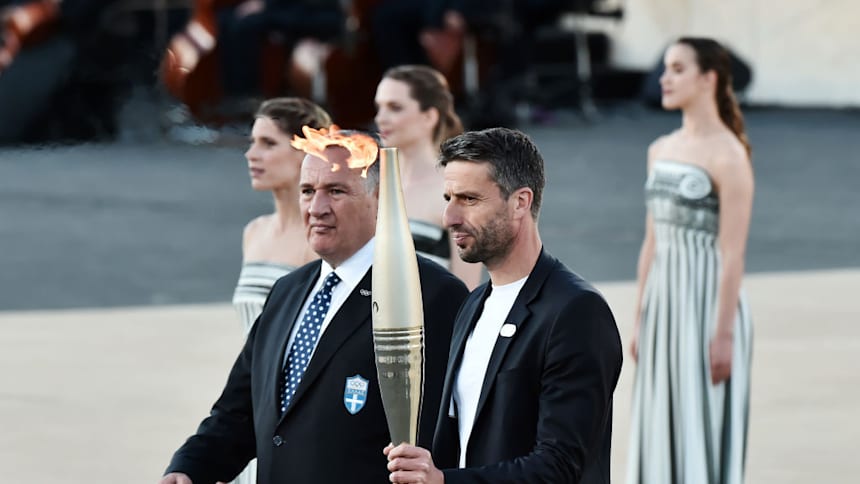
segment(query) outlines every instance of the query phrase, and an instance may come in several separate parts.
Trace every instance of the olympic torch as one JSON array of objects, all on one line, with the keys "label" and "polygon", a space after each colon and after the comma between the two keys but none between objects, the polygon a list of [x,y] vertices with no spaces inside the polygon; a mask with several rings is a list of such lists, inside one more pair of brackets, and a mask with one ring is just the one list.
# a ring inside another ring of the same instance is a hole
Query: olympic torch
[{"label": "olympic torch", "polygon": [[396,445],[403,443],[416,444],[417,432],[423,385],[424,343],[423,310],[418,267],[413,240],[409,229],[401,183],[397,148],[382,148],[380,155],[379,205],[372,275],[372,319],[375,355],[382,402],[386,415],[392,443]]}]

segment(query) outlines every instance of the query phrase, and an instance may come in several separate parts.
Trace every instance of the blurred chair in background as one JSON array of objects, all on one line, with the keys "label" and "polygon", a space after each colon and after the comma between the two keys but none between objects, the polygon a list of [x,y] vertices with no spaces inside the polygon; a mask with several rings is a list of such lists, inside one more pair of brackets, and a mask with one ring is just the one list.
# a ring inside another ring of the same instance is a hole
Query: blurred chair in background
[{"label": "blurred chair in background", "polygon": [[[160,70],[162,82],[172,95],[187,106],[196,121],[215,126],[246,118],[257,97],[296,96],[311,99],[327,109],[340,126],[362,128],[371,125],[374,115],[373,96],[382,72],[373,49],[370,18],[381,0],[305,0],[306,6],[277,15],[266,21],[254,19],[253,7],[229,7],[221,15],[196,3],[194,14],[184,30],[174,35],[164,56]],[[221,45],[224,26],[237,18],[242,26],[234,26],[236,37],[241,39],[231,47]],[[261,26],[261,30],[252,36],[251,31]],[[231,0],[197,0],[201,2],[226,1]],[[224,15],[234,19],[225,22]]]},{"label": "blurred chair in background", "polygon": [[339,0],[247,0],[239,2],[232,0],[195,0],[191,17],[184,29],[173,36],[165,52],[160,71],[162,80],[168,91],[189,108],[194,116],[203,121],[218,122],[247,118],[257,106],[260,97],[272,97],[285,92],[286,66],[294,47],[301,39],[310,38],[328,42],[342,34],[344,26],[344,16]]},{"label": "blurred chair in background", "polygon": [[0,58],[4,59],[0,74],[0,144],[45,141],[76,141],[110,139],[117,131],[116,116],[122,95],[131,83],[129,72],[140,57],[134,32],[123,31],[122,27],[105,22],[106,14],[122,0],[33,0],[4,10],[1,38]]}]

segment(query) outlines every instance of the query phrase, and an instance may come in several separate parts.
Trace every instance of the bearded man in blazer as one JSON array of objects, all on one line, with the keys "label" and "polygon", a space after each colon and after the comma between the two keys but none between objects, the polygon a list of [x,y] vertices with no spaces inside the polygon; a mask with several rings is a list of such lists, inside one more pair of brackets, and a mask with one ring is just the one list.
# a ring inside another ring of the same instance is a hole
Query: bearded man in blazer
[{"label": "bearded man in blazer", "polygon": [[[371,311],[371,269],[378,198],[378,162],[370,167],[366,180],[346,163],[349,153],[343,146],[329,146],[323,151],[328,162],[316,156],[306,155],[301,169],[300,199],[309,245],[323,260],[310,263],[277,280],[231,371],[223,392],[197,430],[174,455],[161,484],[207,484],[234,479],[252,458],[257,457],[257,484],[281,483],[312,484],[341,482],[378,483],[387,482],[386,458],[380,451],[390,440],[379,391],[372,338]],[[464,284],[437,264],[418,257],[425,319],[425,371],[424,404],[418,439],[428,445],[432,441],[454,316],[468,292]],[[311,341],[310,359],[290,399],[286,400],[283,392],[293,373],[284,374],[294,356],[289,349],[306,345],[304,312],[332,272],[339,276],[330,293],[328,307],[315,347]]]},{"label": "bearded man in blazer", "polygon": [[536,223],[545,182],[543,159],[529,138],[518,131],[498,128],[477,132],[468,132],[444,142],[439,164],[444,167],[446,209],[443,217],[464,261],[485,263],[491,280],[470,294],[457,316],[432,451],[404,444],[385,448],[392,483],[609,483],[612,398],[623,360],[620,339],[612,313],[599,292],[543,249]]}]

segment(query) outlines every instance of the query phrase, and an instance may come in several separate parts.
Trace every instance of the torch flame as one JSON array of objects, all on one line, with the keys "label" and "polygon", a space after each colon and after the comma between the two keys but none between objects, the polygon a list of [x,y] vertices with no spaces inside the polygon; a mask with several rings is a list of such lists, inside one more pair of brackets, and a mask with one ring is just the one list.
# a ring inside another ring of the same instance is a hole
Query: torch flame
[{"label": "torch flame", "polygon": [[[376,160],[379,149],[375,140],[369,136],[359,133],[341,134],[338,125],[332,125],[329,129],[323,128],[315,129],[306,125],[302,127],[303,138],[295,134],[290,146],[331,163],[325,154],[325,148],[332,146],[339,146],[348,150],[350,155],[346,162],[350,169],[362,169],[361,177],[366,177],[367,170]],[[332,171],[339,170],[339,165],[332,163]]]}]

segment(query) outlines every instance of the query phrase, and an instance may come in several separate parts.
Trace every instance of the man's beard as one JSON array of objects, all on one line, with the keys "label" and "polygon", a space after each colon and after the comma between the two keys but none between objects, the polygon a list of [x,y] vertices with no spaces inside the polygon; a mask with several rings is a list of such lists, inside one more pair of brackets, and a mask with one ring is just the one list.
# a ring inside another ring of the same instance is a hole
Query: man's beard
[{"label": "man's beard", "polygon": [[489,224],[481,228],[477,228],[474,233],[470,233],[475,243],[470,247],[464,247],[459,249],[459,256],[463,261],[471,263],[486,263],[497,259],[506,256],[510,248],[510,242],[512,239],[511,229],[507,222],[507,214],[502,210]]}]

